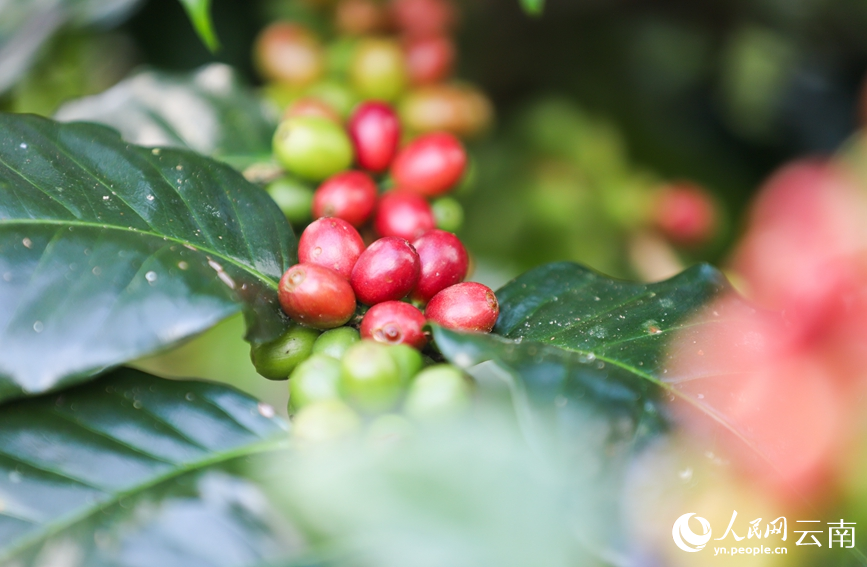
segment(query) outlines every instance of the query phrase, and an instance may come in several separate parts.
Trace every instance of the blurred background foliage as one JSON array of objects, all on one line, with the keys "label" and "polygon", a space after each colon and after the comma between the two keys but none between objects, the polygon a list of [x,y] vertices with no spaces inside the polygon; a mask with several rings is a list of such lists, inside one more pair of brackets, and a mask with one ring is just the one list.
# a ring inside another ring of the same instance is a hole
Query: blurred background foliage
[{"label": "blurred background foliage", "polygon": [[[554,260],[573,260],[618,277],[650,278],[702,259],[725,265],[727,250],[738,234],[743,211],[763,179],[780,164],[796,156],[834,153],[859,126],[859,101],[867,60],[867,4],[858,0],[654,0],[550,0],[539,17],[528,17],[513,0],[461,1],[458,77],[478,84],[497,109],[495,125],[484,137],[470,141],[475,173],[474,189],[460,196],[466,211],[462,236],[477,259],[476,279],[496,287],[531,266]],[[91,0],[84,2],[6,0],[0,3],[0,109],[52,115],[65,100],[101,92],[141,66],[165,71],[190,71],[210,62],[226,62],[249,84],[262,85],[252,66],[251,47],[258,31],[273,19],[292,18],[327,36],[330,30],[313,4],[298,0],[212,1],[212,13],[221,48],[213,53],[202,44],[178,0]],[[284,387],[258,379],[247,360],[240,321],[232,320],[180,350],[142,363],[157,373],[226,379],[281,406]],[[714,239],[699,248],[661,249],[644,232],[653,188],[665,181],[691,181],[709,190],[720,207],[720,227]],[[642,269],[641,259],[661,253],[663,268]]]}]

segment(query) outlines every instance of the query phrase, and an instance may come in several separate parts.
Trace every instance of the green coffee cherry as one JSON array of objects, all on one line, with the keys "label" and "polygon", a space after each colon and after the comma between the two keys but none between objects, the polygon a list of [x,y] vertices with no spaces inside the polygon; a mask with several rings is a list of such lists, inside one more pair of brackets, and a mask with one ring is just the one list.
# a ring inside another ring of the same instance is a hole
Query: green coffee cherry
[{"label": "green coffee cherry", "polygon": [[469,406],[471,393],[469,384],[459,369],[449,364],[438,364],[429,367],[419,373],[409,389],[404,406],[406,414],[417,419],[425,419],[447,417],[461,413]]},{"label": "green coffee cherry", "polygon": [[323,354],[313,354],[306,360],[300,363],[290,375],[289,384],[290,396],[289,405],[290,410],[298,410],[312,403],[328,399],[338,399],[341,368],[339,361]]},{"label": "green coffee cherry", "polygon": [[315,84],[306,91],[306,95],[323,101],[336,111],[344,120],[348,119],[352,112],[355,106],[359,101],[355,94],[346,86],[342,83],[330,81],[324,81]]},{"label": "green coffee cherry", "polygon": [[330,42],[326,51],[326,60],[329,74],[334,77],[341,79],[345,79],[349,72],[357,45],[357,40],[350,37],[340,37],[334,41]]},{"label": "green coffee cherry", "polygon": [[330,120],[319,116],[300,116],[287,119],[280,123],[273,138],[273,149],[278,161],[289,172],[311,181],[320,181],[338,172],[348,168],[352,164],[353,155],[351,143],[344,129]]},{"label": "green coffee cherry", "polygon": [[313,444],[343,438],[359,430],[361,426],[361,420],[355,411],[342,401],[335,399],[321,401],[308,405],[293,418],[291,431],[293,438],[304,444]]},{"label": "green coffee cherry", "polygon": [[297,365],[309,357],[312,351],[314,343],[320,332],[314,329],[293,324],[284,334],[270,342],[251,346],[251,359],[258,373],[269,379],[276,380],[285,380]]},{"label": "green coffee cherry", "polygon": [[349,70],[350,80],[355,91],[363,99],[373,99],[387,101],[394,101],[402,94],[407,84],[407,74],[404,54],[399,43],[394,40],[378,38],[370,38],[360,42],[355,50]]},{"label": "green coffee cherry", "polygon": [[389,352],[389,347],[372,341],[365,340],[352,345],[346,352],[341,361],[340,391],[344,398],[352,405],[366,412],[376,413],[388,410],[396,404],[402,393],[402,383],[399,367]]},{"label": "green coffee cherry", "polygon": [[365,437],[368,444],[376,448],[385,448],[413,436],[415,429],[414,425],[402,415],[390,413],[379,416],[374,419],[368,427]]},{"label": "green coffee cherry", "polygon": [[398,368],[402,385],[407,386],[412,379],[422,368],[423,362],[421,353],[416,349],[405,344],[388,345],[388,351]]},{"label": "green coffee cherry", "polygon": [[340,360],[350,346],[360,341],[360,335],[358,331],[351,327],[344,326],[329,330],[320,335],[313,346],[313,353],[326,355],[335,359]]},{"label": "green coffee cherry", "polygon": [[269,184],[266,189],[291,224],[302,224],[310,220],[314,190],[298,180],[288,177],[284,177]]},{"label": "green coffee cherry", "polygon": [[458,231],[462,227],[464,216],[463,208],[459,202],[451,197],[443,197],[434,200],[431,204],[437,228],[453,233]]}]

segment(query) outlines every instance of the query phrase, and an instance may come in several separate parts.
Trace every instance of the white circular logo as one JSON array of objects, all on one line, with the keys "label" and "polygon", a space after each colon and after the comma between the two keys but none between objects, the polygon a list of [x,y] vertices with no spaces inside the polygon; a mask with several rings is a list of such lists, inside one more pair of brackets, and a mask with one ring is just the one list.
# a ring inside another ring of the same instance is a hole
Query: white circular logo
[{"label": "white circular logo", "polygon": [[701,535],[694,533],[689,526],[689,521],[696,513],[688,513],[679,517],[674,523],[672,530],[672,536],[675,543],[680,549],[689,552],[696,552],[703,549],[711,537],[711,528],[709,522],[704,518],[696,516],[694,517],[700,524],[703,530]]}]

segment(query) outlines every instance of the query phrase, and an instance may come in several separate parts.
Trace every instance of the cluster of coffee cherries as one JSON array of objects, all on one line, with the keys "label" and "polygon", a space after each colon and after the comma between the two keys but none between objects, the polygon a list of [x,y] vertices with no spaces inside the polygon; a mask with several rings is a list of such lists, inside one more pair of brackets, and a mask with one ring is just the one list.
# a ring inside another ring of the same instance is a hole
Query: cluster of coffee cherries
[{"label": "cluster of coffee cherries", "polygon": [[[315,219],[300,233],[297,264],[286,270],[279,284],[278,297],[283,311],[295,322],[283,336],[272,342],[254,347],[251,355],[260,373],[271,379],[290,379],[290,411],[297,411],[296,436],[325,439],[360,422],[359,414],[388,414],[401,404],[410,415],[438,414],[462,405],[469,396],[469,380],[456,368],[422,356],[429,339],[425,326],[429,321],[451,329],[472,332],[490,332],[500,311],[494,291],[480,283],[466,281],[471,258],[457,235],[439,227],[430,199],[441,199],[461,183],[467,168],[467,154],[460,140],[448,132],[427,133],[401,145],[401,123],[392,106],[380,101],[367,101],[356,106],[345,127],[319,116],[289,117],[279,124],[274,137],[274,155],[284,169],[295,175],[320,182],[312,197],[311,216]],[[385,191],[376,180],[387,180]]]},{"label": "cluster of coffee cherries", "polygon": [[260,371],[272,377],[285,377],[289,371],[290,413],[294,414],[292,434],[297,440],[305,442],[326,441],[361,431],[363,424],[368,421],[367,434],[373,440],[401,437],[413,431],[413,422],[437,420],[459,416],[471,406],[472,380],[450,364],[438,364],[418,350],[405,344],[391,344],[361,339],[359,331],[348,325],[322,332],[302,325],[293,325],[280,339],[253,350],[253,357]]}]

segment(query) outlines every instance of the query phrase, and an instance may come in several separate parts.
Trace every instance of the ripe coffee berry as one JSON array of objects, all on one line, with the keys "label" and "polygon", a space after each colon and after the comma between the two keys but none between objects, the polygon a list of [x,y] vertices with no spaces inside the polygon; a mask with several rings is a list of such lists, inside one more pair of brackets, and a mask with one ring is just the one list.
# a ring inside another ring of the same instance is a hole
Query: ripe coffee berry
[{"label": "ripe coffee berry", "polygon": [[396,185],[403,190],[430,197],[438,196],[449,191],[460,181],[467,163],[467,157],[461,142],[451,134],[440,132],[420,136],[400,151],[392,164],[391,173]]},{"label": "ripe coffee berry", "polygon": [[463,282],[449,287],[441,291],[430,300],[425,310],[425,317],[431,321],[451,329],[466,331],[490,332],[495,325],[499,312],[499,306],[494,292],[486,286],[475,282]]},{"label": "ripe coffee berry", "polygon": [[421,267],[418,283],[412,293],[412,298],[426,304],[432,297],[442,290],[457,283],[462,282],[466,276],[469,260],[467,252],[460,240],[454,234],[441,230],[434,229],[413,242],[420,259]]},{"label": "ripe coffee berry", "polygon": [[374,242],[361,254],[352,271],[350,282],[359,301],[368,305],[374,305],[385,301],[398,300],[404,297],[417,285],[420,269],[419,255],[407,240],[396,237],[384,237]]},{"label": "ripe coffee berry", "polygon": [[426,320],[422,312],[410,304],[399,301],[386,301],[375,305],[368,310],[362,321],[360,329],[362,338],[393,345],[405,344],[421,350],[428,340],[422,330]]},{"label": "ripe coffee berry", "polygon": [[680,183],[667,186],[661,190],[657,196],[653,213],[656,225],[671,241],[683,245],[697,245],[707,241],[713,234],[716,227],[716,215],[715,206],[709,195],[701,187],[688,183]]},{"label": "ripe coffee berry", "polygon": [[312,208],[314,218],[333,217],[342,219],[356,227],[362,226],[369,218],[373,212],[378,194],[376,183],[367,175],[357,171],[347,171],[333,176],[324,182],[316,191],[313,197]]},{"label": "ripe coffee berry", "polygon": [[286,271],[279,283],[278,298],[284,312],[296,321],[318,329],[327,329],[341,326],[351,319],[355,311],[356,303],[352,288],[345,278],[333,270],[314,264],[297,264]]},{"label": "ripe coffee berry", "polygon": [[380,236],[393,236],[412,241],[420,237],[435,227],[435,218],[430,204],[422,197],[417,194],[399,191],[392,191],[382,196],[376,211],[374,219],[374,228]]},{"label": "ripe coffee berry", "polygon": [[321,74],[324,68],[324,54],[318,38],[300,25],[283,22],[277,22],[267,27],[257,38],[254,50],[255,56],[255,63],[260,73],[267,79],[295,86],[302,86],[314,82]]},{"label": "ripe coffee berry", "polygon": [[397,26],[404,35],[415,37],[428,37],[434,35],[448,34],[453,26],[456,18],[453,5],[447,0],[396,0],[391,4],[393,18]]},{"label": "ripe coffee berry", "polygon": [[445,36],[433,36],[435,37],[412,39],[405,44],[407,67],[410,82],[414,85],[425,85],[440,82],[451,74],[455,53],[455,49],[452,40]]},{"label": "ripe coffee berry", "polygon": [[363,169],[377,173],[385,171],[391,163],[397,151],[400,139],[400,122],[394,110],[387,104],[375,101],[361,103],[354,112],[348,124],[348,131],[354,147],[357,165]]},{"label": "ripe coffee berry", "polygon": [[320,218],[309,225],[303,232],[299,240],[298,252],[299,262],[320,265],[333,270],[348,280],[355,264],[365,247],[361,237],[356,229],[346,221],[338,218]]}]

